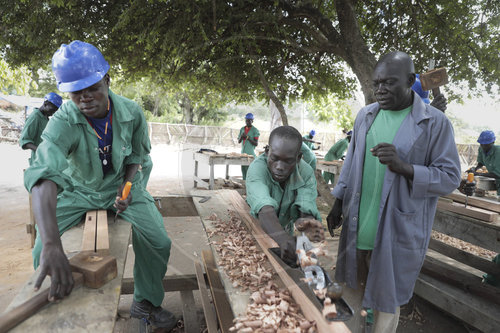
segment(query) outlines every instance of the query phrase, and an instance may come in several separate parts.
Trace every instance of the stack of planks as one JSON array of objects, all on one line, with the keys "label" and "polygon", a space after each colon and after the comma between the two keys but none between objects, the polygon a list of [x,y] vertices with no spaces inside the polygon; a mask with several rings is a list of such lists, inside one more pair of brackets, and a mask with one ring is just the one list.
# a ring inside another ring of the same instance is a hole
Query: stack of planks
[{"label": "stack of planks", "polygon": [[[500,202],[493,201],[478,197],[474,197],[472,196],[468,198],[463,194],[457,191],[456,191],[451,194],[444,197],[444,199],[440,198],[438,202],[438,209],[449,211],[475,218],[485,222],[499,222]],[[466,198],[468,203],[467,209],[465,206]]]}]

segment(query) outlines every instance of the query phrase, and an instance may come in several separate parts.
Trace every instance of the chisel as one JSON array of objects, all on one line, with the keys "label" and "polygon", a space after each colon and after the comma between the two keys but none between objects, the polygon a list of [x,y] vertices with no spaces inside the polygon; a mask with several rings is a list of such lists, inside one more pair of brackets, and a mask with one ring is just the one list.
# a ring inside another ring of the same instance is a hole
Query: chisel
[{"label": "chisel", "polygon": [[[128,196],[131,189],[132,183],[129,181],[127,181],[124,186],[120,200],[125,200]],[[114,218],[114,222],[116,222],[116,219],[119,213],[119,210],[117,210],[117,211]]]},{"label": "chisel", "polygon": [[[474,182],[474,173],[471,172],[470,174],[469,172],[467,178],[466,183],[469,184],[473,182]],[[466,195],[465,204],[465,208],[467,208],[468,203],[468,199],[469,195],[467,193]]]}]

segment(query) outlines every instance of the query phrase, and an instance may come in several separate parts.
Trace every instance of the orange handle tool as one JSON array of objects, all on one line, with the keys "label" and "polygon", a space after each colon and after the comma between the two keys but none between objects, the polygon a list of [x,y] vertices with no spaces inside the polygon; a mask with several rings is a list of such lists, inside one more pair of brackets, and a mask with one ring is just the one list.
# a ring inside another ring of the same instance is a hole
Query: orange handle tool
[{"label": "orange handle tool", "polygon": [[468,172],[467,179],[467,183],[472,183],[474,180],[474,173],[470,172],[469,174]]},{"label": "orange handle tool", "polygon": [[131,189],[132,183],[129,181],[128,180],[125,184],[124,189],[123,187],[122,193],[121,200],[125,200],[128,196]]}]

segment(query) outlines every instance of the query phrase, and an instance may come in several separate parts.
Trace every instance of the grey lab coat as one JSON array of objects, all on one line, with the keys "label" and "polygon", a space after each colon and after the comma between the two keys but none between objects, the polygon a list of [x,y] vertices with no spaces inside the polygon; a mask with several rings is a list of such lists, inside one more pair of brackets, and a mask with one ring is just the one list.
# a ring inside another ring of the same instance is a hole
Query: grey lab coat
[{"label": "grey lab coat", "polygon": [[[384,312],[394,313],[397,307],[407,303],[412,296],[415,283],[423,263],[430,238],[438,197],[450,193],[460,185],[460,165],[452,126],[444,113],[429,105],[424,104],[418,94],[414,94],[413,109],[403,121],[393,141],[400,159],[414,166],[414,177],[412,181],[387,169],[385,174],[381,197],[378,229],[372,254],[363,302],[363,306],[368,307]],[[365,149],[366,135],[379,110],[379,103],[373,103],[361,109],[355,121],[352,138],[338,183],[331,193],[336,197],[343,200],[343,212],[344,220],[339,245],[337,266],[335,276],[337,281],[346,282],[349,287],[357,288],[356,248],[357,230]]]}]

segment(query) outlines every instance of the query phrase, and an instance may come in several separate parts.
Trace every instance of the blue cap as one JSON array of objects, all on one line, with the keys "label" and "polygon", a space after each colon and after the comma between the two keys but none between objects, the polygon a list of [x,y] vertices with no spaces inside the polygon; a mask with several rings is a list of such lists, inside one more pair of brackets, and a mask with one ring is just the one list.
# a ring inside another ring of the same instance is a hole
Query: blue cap
[{"label": "blue cap", "polygon": [[496,138],[494,132],[490,130],[484,130],[486,131],[482,131],[477,141],[478,143],[483,144],[490,144],[494,142],[495,142]]},{"label": "blue cap", "polygon": [[72,92],[81,90],[91,86],[100,81],[108,71],[110,67],[99,50],[91,44],[75,40],[68,45],[64,44],[55,52],[52,58],[52,70],[55,75],[58,89],[63,92]]},{"label": "blue cap", "polygon": [[315,137],[313,136],[317,133],[316,132],[313,128],[309,133],[310,136],[313,137]]},{"label": "blue cap", "polygon": [[351,130],[347,132],[346,135],[348,136],[352,136],[352,130]]},{"label": "blue cap", "polygon": [[416,80],[412,87],[412,91],[413,90],[421,97],[424,102],[424,103],[428,104],[430,103],[429,96],[429,91],[424,91],[422,88],[421,82],[419,78],[419,74],[416,74]]},{"label": "blue cap", "polygon": [[245,119],[249,119],[252,120],[254,119],[254,115],[252,113],[248,113],[245,115]]},{"label": "blue cap", "polygon": [[57,94],[53,92],[49,92],[51,93],[46,94],[44,98],[45,101],[48,101],[55,105],[58,109],[61,106],[62,102],[62,97]]}]

